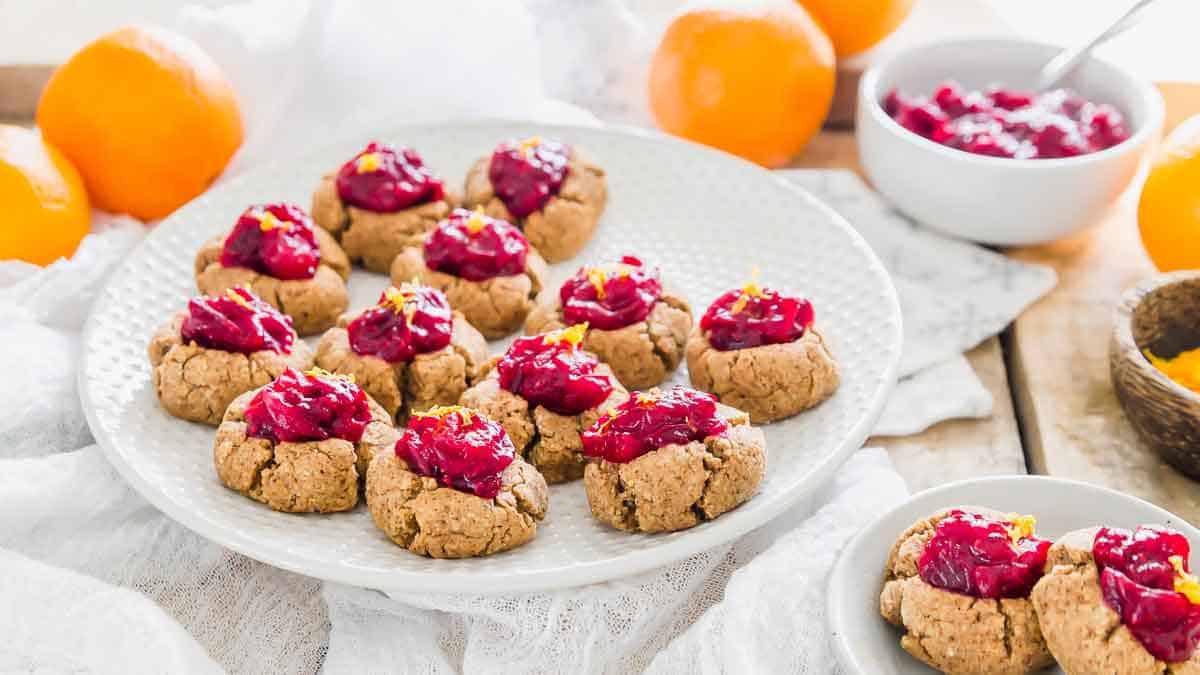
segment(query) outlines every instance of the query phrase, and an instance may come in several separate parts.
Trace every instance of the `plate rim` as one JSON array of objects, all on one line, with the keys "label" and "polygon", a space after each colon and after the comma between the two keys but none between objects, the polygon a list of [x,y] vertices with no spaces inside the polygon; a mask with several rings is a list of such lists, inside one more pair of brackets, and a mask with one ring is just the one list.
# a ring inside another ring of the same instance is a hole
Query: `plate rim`
[{"label": "plate rim", "polygon": [[[874,530],[898,513],[914,507],[919,503],[923,504],[922,509],[933,506],[925,503],[941,498],[945,495],[960,495],[978,485],[996,483],[1037,483],[1062,486],[1098,493],[1102,496],[1136,504],[1156,514],[1160,520],[1181,524],[1192,531],[1190,538],[1199,541],[1200,529],[1181,516],[1138,496],[1122,492],[1107,486],[1076,479],[1037,474],[1010,474],[963,479],[925,489],[914,494],[868,522],[845,545],[839,553],[830,572],[825,604],[826,616],[825,631],[832,644],[836,659],[849,675],[872,675],[878,672],[863,665],[862,652],[851,645],[840,628],[847,622],[845,609],[852,596],[842,591],[854,581],[851,577],[850,552],[869,537],[875,534]],[[976,503],[967,498],[963,503],[971,504]]]},{"label": "plate rim", "polygon": [[620,124],[553,124],[531,119],[479,118],[470,120],[396,125],[375,133],[357,132],[332,138],[299,153],[261,163],[196,198],[154,226],[160,227],[180,211],[203,208],[219,190],[252,181],[279,165],[319,154],[324,150],[365,136],[399,138],[418,129],[428,133],[455,127],[534,126],[564,135],[579,132],[632,136],[647,142],[674,144],[721,161],[744,165],[810,205],[850,238],[852,244],[866,255],[870,273],[882,280],[883,299],[895,320],[887,343],[896,345],[868,406],[837,447],[823,456],[809,473],[803,486],[781,495],[746,521],[719,518],[664,545],[631,551],[615,557],[533,572],[479,573],[464,575],[391,570],[385,573],[351,568],[335,563],[295,564],[283,546],[258,541],[207,518],[203,512],[186,510],[145,479],[130,465],[100,424],[86,383],[90,367],[88,346],[98,328],[96,316],[101,301],[128,265],[150,244],[151,234],[147,234],[108,275],[91,305],[81,336],[81,350],[76,381],[83,410],[94,440],[123,479],[158,510],[202,538],[270,566],[322,580],[385,591],[459,593],[494,595],[563,589],[627,578],[669,565],[729,542],[765,525],[796,504],[832,474],[867,439],[896,383],[903,342],[903,320],[895,285],[879,257],[849,221],[811,192],[770,170],[726,152],[650,129]]}]

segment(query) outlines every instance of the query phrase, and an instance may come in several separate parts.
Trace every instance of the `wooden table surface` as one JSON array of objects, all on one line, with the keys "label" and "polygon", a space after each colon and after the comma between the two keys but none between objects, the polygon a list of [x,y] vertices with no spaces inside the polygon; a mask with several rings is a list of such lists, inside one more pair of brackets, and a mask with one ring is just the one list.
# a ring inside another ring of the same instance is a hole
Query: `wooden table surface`
[{"label": "wooden table surface", "polygon": [[[1068,241],[1005,251],[1017,259],[1049,265],[1059,273],[1059,285],[1017,319],[1002,335],[985,341],[968,353],[969,361],[994,398],[994,413],[987,419],[946,421],[916,436],[871,439],[870,444],[884,446],[914,491],[946,482],[983,475],[1027,473],[1054,475],[1102,484],[1143,497],[1200,524],[1200,487],[1161,462],[1136,436],[1117,403],[1108,375],[1107,348],[1112,310],[1122,290],[1155,271],[1138,243],[1135,217],[1136,193],[1129,193],[1094,228]],[[41,87],[52,68],[37,66],[0,66],[0,121],[30,122]],[[824,131],[792,164],[804,168],[849,168],[861,173],[853,131]],[[1200,110],[1200,84],[1162,84],[1167,106],[1167,129]]]},{"label": "wooden table surface", "polygon": [[[1122,291],[1155,271],[1137,239],[1136,191],[1125,195],[1097,226],[1069,240],[1003,251],[1016,259],[1052,266],[1060,276],[1057,287],[1026,311],[1001,336],[987,340],[968,354],[969,360],[995,399],[995,413],[988,419],[947,421],[913,437],[871,439],[870,443],[885,447],[913,490],[979,475],[1025,473],[1052,475],[1101,484],[1144,498],[1200,524],[1200,486],[1163,463],[1136,435],[1119,406],[1109,379],[1107,353],[1113,309]],[[852,132],[824,132],[793,162],[795,167],[860,169]],[[1200,85],[1162,84],[1167,106],[1167,131],[1190,115],[1200,114]]]}]

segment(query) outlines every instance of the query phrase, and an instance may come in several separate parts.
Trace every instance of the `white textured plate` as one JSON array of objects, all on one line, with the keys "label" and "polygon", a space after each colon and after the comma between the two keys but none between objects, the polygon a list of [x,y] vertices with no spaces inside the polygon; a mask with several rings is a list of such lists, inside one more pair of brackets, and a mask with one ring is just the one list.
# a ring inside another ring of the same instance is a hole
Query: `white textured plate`
[{"label": "white textured plate", "polygon": [[[1200,565],[1200,531],[1182,518],[1138,498],[1095,485],[1043,476],[1006,476],[959,481],[919,493],[867,526],[845,547],[832,571],[829,586],[827,613],[834,648],[849,675],[929,675],[937,672],[908,655],[899,645],[901,630],[888,624],[879,614],[879,600],[887,557],[896,538],[914,522],[944,508],[967,505],[1035,515],[1038,535],[1052,539],[1074,530],[1103,525],[1130,528],[1143,524],[1163,524],[1181,531],[1192,543],[1191,566]],[[1063,671],[1053,668],[1042,672],[1049,675]]]},{"label": "white textured plate", "polygon": [[[583,262],[633,253],[662,268],[665,280],[689,299],[697,316],[720,292],[742,284],[753,265],[762,269],[764,283],[813,298],[819,323],[841,365],[843,382],[835,396],[817,409],[767,428],[769,460],[766,477],[756,497],[735,511],[686,532],[653,536],[628,534],[601,526],[590,517],[581,483],[552,487],[549,513],[533,542],[510,553],[463,561],[437,561],[413,555],[389,542],[373,525],[364,506],[343,515],[280,514],[220,486],[211,463],[213,429],[168,417],[156,403],[145,346],[154,328],[195,294],[192,256],[204,240],[228,228],[251,202],[290,200],[307,207],[319,177],[349,157],[369,138],[355,138],[298,160],[277,163],[224,184],[181,209],[154,229],[110,280],[96,302],[85,331],[80,387],[92,432],[122,476],[158,508],[205,537],[264,562],[308,575],[379,589],[493,593],[541,589],[604,581],[664,565],[734,538],[768,521],[819,483],[865,439],[891,387],[900,350],[901,330],[897,296],[884,270],[862,239],[841,219],[810,195],[757,167],[718,152],[644,131],[485,122],[471,124],[409,127],[374,137],[416,147],[433,169],[458,188],[470,163],[503,139],[538,133],[558,137],[589,152],[608,172],[610,202],[595,236],[580,257],[554,267],[554,278],[563,278]],[[353,310],[373,302],[387,280],[356,269],[351,284]],[[682,368],[673,381],[687,382]]]}]

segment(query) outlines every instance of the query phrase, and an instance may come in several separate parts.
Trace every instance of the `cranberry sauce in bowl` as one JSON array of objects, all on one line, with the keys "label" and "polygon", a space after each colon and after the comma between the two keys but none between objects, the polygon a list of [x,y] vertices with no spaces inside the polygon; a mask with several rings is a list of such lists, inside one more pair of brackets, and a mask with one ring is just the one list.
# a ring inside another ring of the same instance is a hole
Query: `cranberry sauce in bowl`
[{"label": "cranberry sauce in bowl", "polygon": [[1118,144],[1129,138],[1130,133],[1122,114],[1109,103],[1091,101],[1066,88],[1040,93],[995,86],[982,91],[965,88],[953,80],[947,80],[928,96],[892,88],[881,102],[888,115],[906,129],[937,143],[974,154],[1023,159],[1046,159],[1070,157],[1097,152]]}]

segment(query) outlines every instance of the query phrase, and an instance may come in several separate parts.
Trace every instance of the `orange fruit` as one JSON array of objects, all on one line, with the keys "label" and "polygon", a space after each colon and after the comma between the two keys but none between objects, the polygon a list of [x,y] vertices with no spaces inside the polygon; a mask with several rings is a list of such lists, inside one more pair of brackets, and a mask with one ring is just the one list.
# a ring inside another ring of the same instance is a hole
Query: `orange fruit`
[{"label": "orange fruit", "polygon": [[802,8],[790,2],[757,9],[746,9],[717,6],[694,9],[677,16],[667,29],[652,59],[649,81],[650,108],[659,126],[665,131],[742,156],[769,168],[783,165],[800,150],[819,129],[829,109],[834,89],[834,51],[827,37]]},{"label": "orange fruit", "polygon": [[1200,114],[1187,120],[1174,130],[1164,142],[1143,187],[1138,206],[1138,223],[1143,245],[1148,255],[1161,272],[1185,269],[1200,269],[1200,156]]},{"label": "orange fruit", "polygon": [[17,259],[40,265],[48,264],[61,257],[69,257],[89,230],[90,220],[88,197],[79,174],[62,153],[44,141],[40,134],[33,130],[7,125],[0,125],[0,249],[0,260]]},{"label": "orange fruit", "polygon": [[243,140],[243,126],[232,86],[216,65],[196,44],[181,36],[159,28],[129,27],[108,34],[82,48],[52,75],[39,102],[36,119],[46,138],[63,152],[79,170],[96,207],[145,219],[162,218],[206,189],[221,172]]},{"label": "orange fruit", "polygon": [[838,57],[850,56],[865,51],[892,33],[909,14],[915,0],[798,0],[821,26],[832,42]]}]

